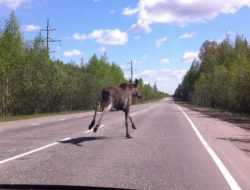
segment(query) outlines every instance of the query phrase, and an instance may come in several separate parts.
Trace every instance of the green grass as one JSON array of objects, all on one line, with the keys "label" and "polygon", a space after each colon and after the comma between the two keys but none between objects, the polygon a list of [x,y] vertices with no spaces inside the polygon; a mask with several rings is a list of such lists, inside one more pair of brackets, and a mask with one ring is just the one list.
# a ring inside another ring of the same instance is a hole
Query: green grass
[{"label": "green grass", "polygon": [[[8,116],[2,117],[0,115],[0,122],[11,121],[21,120],[26,119],[38,118],[42,117],[51,116],[62,115],[69,114],[85,112],[90,111],[92,110],[79,110],[77,111],[70,111],[60,112],[44,113],[38,113],[27,115]],[[155,99],[143,101],[142,102],[138,101],[136,104],[136,105],[143,104],[152,103],[157,101],[161,99],[163,98],[161,98],[159,99]]]}]

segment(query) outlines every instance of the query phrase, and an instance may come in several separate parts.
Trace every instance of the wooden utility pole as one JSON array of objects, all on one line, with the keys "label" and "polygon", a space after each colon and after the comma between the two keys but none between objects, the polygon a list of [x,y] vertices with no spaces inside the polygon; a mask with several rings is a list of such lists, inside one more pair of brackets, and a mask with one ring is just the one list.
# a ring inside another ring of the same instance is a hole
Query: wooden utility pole
[{"label": "wooden utility pole", "polygon": [[131,59],[130,64],[130,79],[132,83],[133,81],[133,72],[134,74],[133,69],[133,61]]},{"label": "wooden utility pole", "polygon": [[51,43],[60,42],[60,40],[55,40],[50,37],[51,32],[56,31],[56,28],[51,28],[49,19],[48,18],[46,28],[41,29],[41,32],[46,32],[46,37],[44,41],[42,42],[46,42],[46,46],[48,53],[55,52],[53,51],[50,52],[50,48],[49,44]]}]

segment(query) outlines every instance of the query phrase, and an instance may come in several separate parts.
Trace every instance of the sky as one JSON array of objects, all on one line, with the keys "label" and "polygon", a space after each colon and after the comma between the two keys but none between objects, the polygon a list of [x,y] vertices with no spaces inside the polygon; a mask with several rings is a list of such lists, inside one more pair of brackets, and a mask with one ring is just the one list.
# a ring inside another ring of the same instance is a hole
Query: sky
[{"label": "sky", "polygon": [[54,59],[58,59],[68,62],[72,62],[79,63],[82,58],[86,63],[93,54],[100,56],[106,53],[109,61],[120,65],[127,77],[129,72],[129,61],[133,60],[135,77],[139,78],[143,78],[145,82],[152,84],[156,83],[159,89],[172,94],[182,79],[185,73],[189,68],[193,60],[198,58],[199,49],[205,40],[215,40],[219,42],[228,34],[232,39],[237,35],[242,35],[249,39],[250,35],[250,29],[249,25],[250,15],[250,0],[212,0],[208,1],[200,0],[73,0],[0,0],[0,26],[3,26],[5,21],[8,17],[10,11],[15,10],[19,21],[24,38],[28,41],[33,39],[39,33],[40,29],[45,27],[47,19],[50,19],[51,26],[57,29],[50,35],[55,39],[61,40],[61,42],[51,45],[51,49],[56,51],[50,55]]}]

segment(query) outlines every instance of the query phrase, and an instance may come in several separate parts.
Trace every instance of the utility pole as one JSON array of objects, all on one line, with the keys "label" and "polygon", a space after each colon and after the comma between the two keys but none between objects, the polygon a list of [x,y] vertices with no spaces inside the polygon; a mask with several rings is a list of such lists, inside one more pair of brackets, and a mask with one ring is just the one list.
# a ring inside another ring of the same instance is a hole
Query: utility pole
[{"label": "utility pole", "polygon": [[130,79],[132,83],[133,81],[133,61],[131,59],[130,64]]},{"label": "utility pole", "polygon": [[46,32],[46,37],[44,41],[41,42],[46,42],[46,46],[48,53],[50,53],[55,52],[53,51],[50,52],[50,48],[49,44],[51,43],[60,42],[60,40],[54,40],[54,39],[50,37],[51,32],[56,31],[56,28],[51,28],[50,24],[49,19],[47,19],[47,23],[46,28],[41,29],[41,32]]}]

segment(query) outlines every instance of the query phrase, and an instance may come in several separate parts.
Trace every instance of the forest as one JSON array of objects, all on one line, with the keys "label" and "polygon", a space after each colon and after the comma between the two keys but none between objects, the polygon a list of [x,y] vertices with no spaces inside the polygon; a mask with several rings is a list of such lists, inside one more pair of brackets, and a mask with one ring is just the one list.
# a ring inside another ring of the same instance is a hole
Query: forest
[{"label": "forest", "polygon": [[211,41],[205,41],[200,49],[199,56],[199,60],[194,60],[189,70],[184,77],[182,82],[176,90],[174,96],[176,100],[188,101],[194,104],[209,107],[222,109],[232,111],[246,113],[250,113],[250,48],[248,40],[242,36],[239,35],[232,39],[227,35],[225,39],[221,42]]},{"label": "forest", "polygon": [[[44,40],[40,33],[31,43],[24,40],[20,27],[14,12],[13,11],[0,30],[0,118],[15,115],[21,115],[39,113],[46,113],[67,111],[80,110],[87,110],[92,109],[99,96],[101,89],[106,86],[113,85],[117,85],[123,82],[127,81],[121,68],[117,64],[109,62],[107,56],[104,55],[100,57],[93,55],[85,64],[82,60],[80,63],[65,63],[59,60],[52,60],[43,41]],[[163,97],[167,94],[159,91],[155,85],[145,84],[143,80],[139,78],[139,88],[143,96],[143,101],[158,99]]]}]

